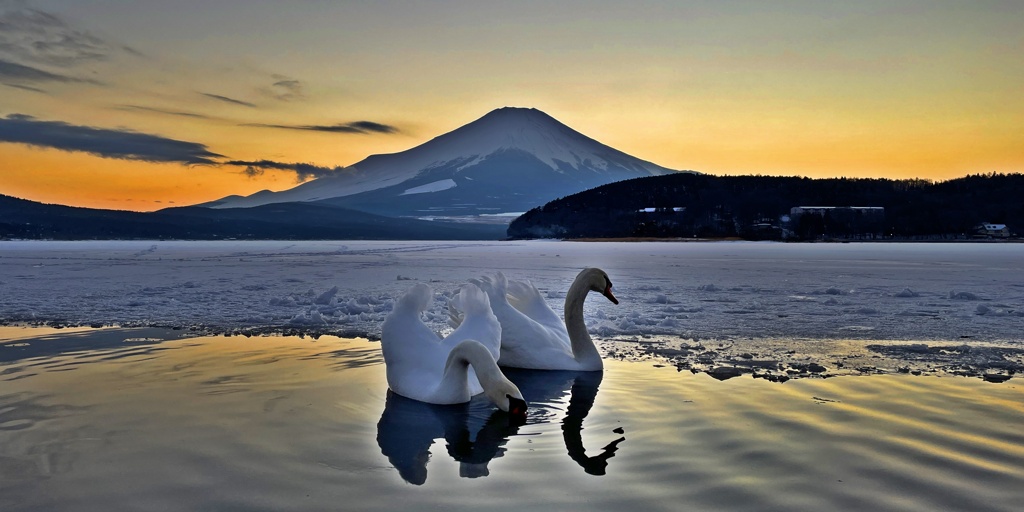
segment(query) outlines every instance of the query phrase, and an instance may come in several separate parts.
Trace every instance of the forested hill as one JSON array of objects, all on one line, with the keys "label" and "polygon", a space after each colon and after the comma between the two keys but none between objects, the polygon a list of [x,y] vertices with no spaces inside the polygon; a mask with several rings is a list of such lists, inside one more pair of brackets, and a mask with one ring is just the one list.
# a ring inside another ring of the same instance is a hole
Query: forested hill
[{"label": "forested hill", "polygon": [[[751,239],[884,238],[971,238],[981,222],[1006,224],[1010,233],[1024,233],[1024,174],[974,175],[947,181],[868,179],[814,179],[797,177],[717,176],[698,174],[673,174],[616,182],[559,199],[527,212],[512,222],[507,232],[511,238],[738,237]],[[868,209],[835,208],[819,211],[819,215],[791,215],[792,208],[804,206],[829,207],[884,207]]]},{"label": "forested hill", "polygon": [[447,223],[385,217],[342,208],[309,203],[285,203],[264,205],[252,208],[214,209],[195,207],[170,208],[155,212],[136,212],[82,208],[47,204],[0,195],[0,239],[51,239],[70,240],[93,239],[188,239],[192,240],[255,239],[305,240],[328,239],[356,239],[465,240],[498,239],[502,237],[500,226]]}]

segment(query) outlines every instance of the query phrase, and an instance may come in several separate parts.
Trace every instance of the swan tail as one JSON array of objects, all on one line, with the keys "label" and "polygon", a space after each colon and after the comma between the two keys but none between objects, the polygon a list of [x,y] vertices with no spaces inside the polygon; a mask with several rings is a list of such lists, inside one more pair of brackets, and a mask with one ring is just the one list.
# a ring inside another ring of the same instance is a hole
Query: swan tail
[{"label": "swan tail", "polygon": [[467,284],[462,287],[450,304],[454,305],[455,309],[460,312],[463,318],[470,315],[477,315],[488,314],[491,312],[490,303],[488,296],[480,287],[474,284]]},{"label": "swan tail", "polygon": [[501,272],[497,272],[495,279],[495,292],[497,296],[507,298],[509,282],[505,275]]},{"label": "swan tail", "polygon": [[507,301],[507,291],[508,281],[502,273],[498,272],[495,276],[485,275],[478,279],[470,279],[469,282],[476,285],[487,294],[490,300],[492,307],[496,307],[500,304]]},{"label": "swan tail", "polygon": [[396,301],[393,311],[416,313],[421,313],[425,311],[433,297],[433,291],[428,285],[421,283],[417,283]]},{"label": "swan tail", "polygon": [[491,314],[490,303],[488,296],[477,283],[479,280],[470,280],[470,284],[465,285],[448,301],[448,325],[456,329],[463,324],[467,317],[472,315],[477,316]]}]

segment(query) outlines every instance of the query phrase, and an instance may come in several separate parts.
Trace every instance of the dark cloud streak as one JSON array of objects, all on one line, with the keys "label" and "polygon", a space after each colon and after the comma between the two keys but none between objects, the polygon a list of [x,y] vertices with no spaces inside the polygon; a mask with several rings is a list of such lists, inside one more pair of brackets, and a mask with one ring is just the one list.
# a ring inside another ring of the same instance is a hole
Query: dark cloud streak
[{"label": "dark cloud streak", "polygon": [[181,117],[186,117],[200,119],[212,119],[208,116],[189,112],[168,110],[152,107],[126,104],[115,107],[120,110],[139,111],[149,112]]},{"label": "dark cloud streak", "polygon": [[146,55],[140,51],[132,47],[125,45],[121,45],[121,49],[125,52],[133,56],[140,58],[146,58]]},{"label": "dark cloud streak", "polygon": [[257,105],[252,103],[243,101],[220,95],[210,93],[200,92],[200,94],[209,98],[228,103],[253,108],[257,107]]},{"label": "dark cloud streak", "polygon": [[277,100],[286,102],[290,101],[306,99],[304,85],[301,81],[285,75],[275,73],[270,76],[274,81],[269,87],[261,87],[257,89],[260,93]]},{"label": "dark cloud streak", "polygon": [[75,66],[86,62],[107,61],[122,52],[138,54],[136,50],[126,46],[109,42],[88,32],[69,25],[61,18],[53,14],[14,3],[15,7],[0,11],[0,54],[21,62],[66,68]]},{"label": "dark cloud streak", "polygon": [[102,83],[95,80],[79,78],[53,73],[33,67],[20,64],[6,60],[0,59],[0,78],[17,82],[39,83],[44,82],[71,83],[86,83],[96,85],[103,85]]},{"label": "dark cloud streak", "polygon": [[50,94],[46,91],[38,88],[25,85],[21,85],[12,83],[3,83],[5,86],[24,90],[44,94]]},{"label": "dark cloud streak", "polygon": [[321,166],[305,163],[286,163],[267,160],[249,161],[232,160],[224,163],[226,165],[244,167],[243,173],[250,177],[255,177],[263,174],[266,169],[275,170],[290,171],[295,173],[298,181],[302,182],[311,179],[334,175],[345,172],[349,172],[349,168],[341,166],[329,167]]},{"label": "dark cloud streak", "polygon": [[212,165],[218,163],[213,159],[223,156],[209,151],[204,144],[177,140],[128,130],[116,130],[74,125],[59,121],[41,121],[26,115],[12,114],[0,120],[0,142],[16,143],[71,152],[82,152],[106,158],[166,163],[179,163],[193,165],[207,164]]},{"label": "dark cloud streak", "polygon": [[303,85],[299,80],[283,78],[278,75],[279,80],[272,84],[268,92],[269,95],[278,100],[283,101],[288,101],[305,99],[305,94],[303,89]]},{"label": "dark cloud streak", "polygon": [[390,134],[400,132],[397,128],[389,125],[368,121],[357,121],[348,124],[350,126],[369,132],[383,133]]},{"label": "dark cloud streak", "polygon": [[312,131],[333,133],[366,134],[378,133],[385,134],[392,134],[401,133],[397,127],[369,121],[356,121],[354,122],[331,125],[290,125],[255,123],[244,124],[240,126],[308,131]]}]

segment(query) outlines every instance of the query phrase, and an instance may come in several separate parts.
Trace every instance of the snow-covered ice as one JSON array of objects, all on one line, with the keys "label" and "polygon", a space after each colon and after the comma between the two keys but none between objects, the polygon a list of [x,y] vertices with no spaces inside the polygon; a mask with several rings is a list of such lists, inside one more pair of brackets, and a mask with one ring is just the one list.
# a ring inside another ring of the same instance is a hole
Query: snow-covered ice
[{"label": "snow-covered ice", "polygon": [[455,181],[451,179],[444,179],[419,186],[407,189],[400,195],[407,195],[436,192],[446,190],[456,187],[457,185]]},{"label": "snow-covered ice", "polygon": [[315,335],[327,333],[375,338],[396,297],[417,281],[429,283],[438,294],[425,319],[440,332],[446,329],[446,301],[467,279],[500,270],[513,279],[532,279],[554,310],[560,312],[566,288],[581,268],[595,265],[609,272],[621,303],[616,307],[594,294],[585,305],[590,330],[616,353],[643,353],[656,343],[663,351],[713,346],[756,354],[760,348],[866,340],[885,343],[928,342],[1024,347],[1024,244],[793,244],[745,242],[689,243],[591,243],[548,241],[487,242],[259,241],[255,242],[121,241],[67,242],[0,241],[0,323],[43,323],[65,325],[148,325],[198,329],[210,332],[297,332]]}]

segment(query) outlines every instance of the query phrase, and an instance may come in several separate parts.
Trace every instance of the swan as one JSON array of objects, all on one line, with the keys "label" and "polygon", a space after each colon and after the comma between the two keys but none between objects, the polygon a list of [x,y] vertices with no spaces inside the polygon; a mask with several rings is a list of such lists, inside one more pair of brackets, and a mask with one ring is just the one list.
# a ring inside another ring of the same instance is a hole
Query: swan
[{"label": "swan", "polygon": [[434,404],[452,404],[468,402],[471,397],[482,392],[502,410],[517,416],[526,416],[526,403],[519,389],[503,375],[496,362],[499,355],[500,325],[490,309],[488,296],[474,284],[464,286],[452,301],[465,311],[463,324],[443,339],[422,322],[420,315],[425,311],[433,296],[430,286],[418,283],[398,299],[382,325],[381,346],[385,363],[388,386],[395,393],[408,398]]},{"label": "swan", "polygon": [[[606,272],[597,268],[586,268],[579,273],[567,292],[564,308],[564,323],[551,309],[532,283],[508,280],[500,271],[496,276],[469,280],[487,293],[491,307],[501,326],[499,365],[507,367],[550,370],[597,371],[604,369],[601,356],[587,331],[583,316],[583,304],[589,291],[599,292],[615,304],[619,304],[612,291],[612,283]],[[466,316],[454,300],[449,306],[449,322],[453,327],[461,325]]]}]

